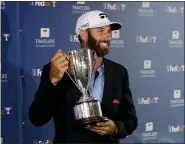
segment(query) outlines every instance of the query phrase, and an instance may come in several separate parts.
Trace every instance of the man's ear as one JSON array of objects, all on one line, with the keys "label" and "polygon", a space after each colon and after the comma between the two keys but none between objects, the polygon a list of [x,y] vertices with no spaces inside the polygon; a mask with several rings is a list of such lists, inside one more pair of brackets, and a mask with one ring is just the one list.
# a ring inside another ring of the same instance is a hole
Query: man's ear
[{"label": "man's ear", "polygon": [[83,43],[87,43],[88,41],[88,34],[86,30],[81,30],[79,34]]}]

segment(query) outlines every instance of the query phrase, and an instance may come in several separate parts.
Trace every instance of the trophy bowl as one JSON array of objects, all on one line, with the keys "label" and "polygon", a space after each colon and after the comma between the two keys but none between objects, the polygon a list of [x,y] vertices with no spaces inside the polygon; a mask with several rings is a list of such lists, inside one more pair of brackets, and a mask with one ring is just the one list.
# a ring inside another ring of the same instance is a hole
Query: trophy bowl
[{"label": "trophy bowl", "polygon": [[67,71],[66,72],[70,78],[80,91],[82,95],[78,101],[76,103],[74,107],[74,116],[77,121],[81,124],[91,124],[96,123],[102,121],[107,121],[107,119],[103,117],[100,103],[95,97],[88,94],[88,91],[94,69],[96,63],[97,57],[96,53],[88,48],[84,48],[82,49],[74,50],[67,52],[67,57],[69,61],[69,67]]},{"label": "trophy bowl", "polygon": [[89,96],[86,100],[82,98],[82,99],[77,102],[74,108],[75,117],[79,124],[97,124],[95,123],[102,121],[100,122],[107,121],[107,119],[102,116],[102,112],[100,102],[94,98],[92,98]]}]

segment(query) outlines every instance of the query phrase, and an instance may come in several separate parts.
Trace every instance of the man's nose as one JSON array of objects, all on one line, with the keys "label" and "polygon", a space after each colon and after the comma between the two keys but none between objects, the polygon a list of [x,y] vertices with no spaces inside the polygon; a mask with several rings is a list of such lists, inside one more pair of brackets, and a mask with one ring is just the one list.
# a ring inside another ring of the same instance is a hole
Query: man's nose
[{"label": "man's nose", "polygon": [[104,40],[110,40],[110,32],[105,32],[102,37]]}]

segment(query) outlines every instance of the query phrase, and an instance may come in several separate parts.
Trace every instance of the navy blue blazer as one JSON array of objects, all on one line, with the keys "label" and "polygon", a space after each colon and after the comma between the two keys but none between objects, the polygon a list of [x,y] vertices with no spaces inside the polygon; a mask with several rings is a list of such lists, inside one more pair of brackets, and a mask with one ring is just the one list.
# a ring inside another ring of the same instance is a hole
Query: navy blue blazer
[{"label": "navy blue blazer", "polygon": [[54,143],[60,144],[61,143],[119,143],[119,139],[124,138],[131,134],[136,129],[138,124],[138,120],[136,114],[135,106],[134,106],[132,98],[132,94],[129,87],[129,78],[128,73],[126,68],[119,64],[105,58],[103,58],[104,66],[104,78],[105,82],[102,102],[101,105],[103,115],[109,118],[115,122],[118,128],[118,132],[116,135],[108,136],[102,136],[94,133],[89,130],[82,127],[77,126],[74,117],[73,112],[73,108],[77,101],[78,101],[82,94],[69,78],[67,74],[64,74],[63,78],[59,82],[57,86],[53,86],[49,78],[50,63],[44,66],[42,72],[41,81],[32,103],[29,110],[29,118],[34,126],[41,126],[45,124],[52,119],[53,119],[55,126],[55,132]]}]

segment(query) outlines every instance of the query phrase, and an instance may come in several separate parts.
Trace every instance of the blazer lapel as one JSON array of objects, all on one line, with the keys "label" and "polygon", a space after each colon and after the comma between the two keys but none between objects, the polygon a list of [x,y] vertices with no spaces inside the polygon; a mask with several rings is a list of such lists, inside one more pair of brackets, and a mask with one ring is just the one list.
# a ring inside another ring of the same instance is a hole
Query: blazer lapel
[{"label": "blazer lapel", "polygon": [[102,102],[101,104],[102,110],[107,108],[105,107],[108,106],[107,104],[113,101],[110,100],[112,100],[111,93],[110,94],[111,87],[112,81],[113,83],[112,77],[113,79],[113,74],[111,68],[112,67],[108,64],[108,60],[104,58],[103,57],[104,69],[104,88]]}]

